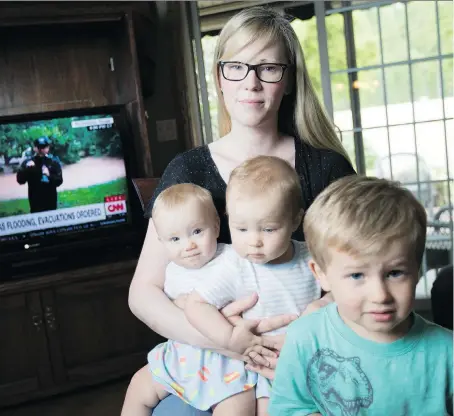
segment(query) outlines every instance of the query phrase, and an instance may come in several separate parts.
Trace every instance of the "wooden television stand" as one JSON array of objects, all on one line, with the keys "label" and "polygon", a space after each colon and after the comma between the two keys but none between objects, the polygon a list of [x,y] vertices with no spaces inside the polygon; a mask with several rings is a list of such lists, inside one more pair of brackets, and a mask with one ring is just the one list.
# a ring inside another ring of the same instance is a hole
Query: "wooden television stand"
[{"label": "wooden television stand", "polygon": [[145,364],[147,351],[163,339],[154,333],[132,315],[128,306],[128,289],[136,264],[135,259],[37,277],[26,280],[8,282],[0,284],[0,332],[2,340],[0,344],[0,407],[55,394],[131,374]]}]

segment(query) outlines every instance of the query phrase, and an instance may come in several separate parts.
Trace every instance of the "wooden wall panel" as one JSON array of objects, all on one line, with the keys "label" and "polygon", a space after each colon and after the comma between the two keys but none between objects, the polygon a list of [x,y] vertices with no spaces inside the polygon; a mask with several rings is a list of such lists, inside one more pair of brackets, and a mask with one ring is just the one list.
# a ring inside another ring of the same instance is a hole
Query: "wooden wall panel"
[{"label": "wooden wall panel", "polygon": [[[127,95],[118,89],[117,72],[110,69],[110,58],[114,57],[117,62],[124,58],[120,54],[128,55],[127,45],[123,43],[123,50],[118,49],[119,32],[115,25],[124,25],[120,22],[95,23],[57,25],[1,28],[0,33],[0,115],[18,114],[65,109],[120,104]],[[120,74],[125,78],[125,70]]]}]

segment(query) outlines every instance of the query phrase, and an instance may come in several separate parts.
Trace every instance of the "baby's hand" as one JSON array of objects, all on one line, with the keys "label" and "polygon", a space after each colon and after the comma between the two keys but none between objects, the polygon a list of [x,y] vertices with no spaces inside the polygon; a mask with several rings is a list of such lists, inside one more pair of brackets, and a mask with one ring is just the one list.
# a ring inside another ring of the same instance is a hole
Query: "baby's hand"
[{"label": "baby's hand", "polygon": [[186,294],[182,295],[180,295],[174,300],[174,304],[179,308],[184,310],[186,303],[186,302],[188,295]]},{"label": "baby's hand", "polygon": [[256,321],[244,320],[239,324],[233,327],[233,329],[227,349],[238,353],[245,356],[247,352],[254,347],[260,346],[263,351],[267,350],[269,354],[274,354],[268,348],[274,347],[263,337],[257,336],[251,331],[256,328],[260,321]]},{"label": "baby's hand", "polygon": [[227,349],[238,353],[244,355],[247,350],[257,345],[262,345],[262,338],[256,335],[251,330],[258,325],[259,321],[254,321],[246,320],[233,327]]},{"label": "baby's hand", "polygon": [[245,353],[246,357],[245,361],[249,364],[254,364],[259,365],[265,367],[271,367],[271,361],[277,359],[278,353],[260,345],[257,345],[248,349]]}]

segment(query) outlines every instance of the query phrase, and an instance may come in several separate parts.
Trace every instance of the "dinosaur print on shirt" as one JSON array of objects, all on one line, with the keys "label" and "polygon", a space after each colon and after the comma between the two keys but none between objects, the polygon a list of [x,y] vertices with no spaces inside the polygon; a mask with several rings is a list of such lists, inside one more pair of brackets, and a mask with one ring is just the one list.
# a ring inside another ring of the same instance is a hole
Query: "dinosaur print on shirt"
[{"label": "dinosaur print on shirt", "polygon": [[357,416],[360,412],[362,408],[367,408],[373,403],[373,388],[367,376],[361,368],[359,357],[342,357],[330,349],[322,349],[317,351],[308,363],[306,380],[307,386],[311,395],[320,408],[324,410],[325,414],[331,416]]}]

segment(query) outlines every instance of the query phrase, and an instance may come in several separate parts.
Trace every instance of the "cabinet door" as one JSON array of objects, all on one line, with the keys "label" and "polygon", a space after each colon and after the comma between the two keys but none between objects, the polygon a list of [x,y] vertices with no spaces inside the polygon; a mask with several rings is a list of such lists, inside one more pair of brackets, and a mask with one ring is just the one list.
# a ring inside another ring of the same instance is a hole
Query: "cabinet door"
[{"label": "cabinet door", "polygon": [[128,273],[115,275],[90,281],[85,281],[54,288],[53,290],[43,291],[43,309],[49,337],[49,343],[54,371],[54,376],[57,381],[71,385],[97,382],[126,374],[131,374],[146,362],[146,352],[163,339],[142,324],[130,311],[128,305],[128,290],[133,271]]},{"label": "cabinet door", "polygon": [[0,403],[3,405],[15,402],[19,397],[32,396],[42,389],[52,385],[51,371],[47,346],[46,333],[43,321],[39,292],[32,292],[0,296]]}]

